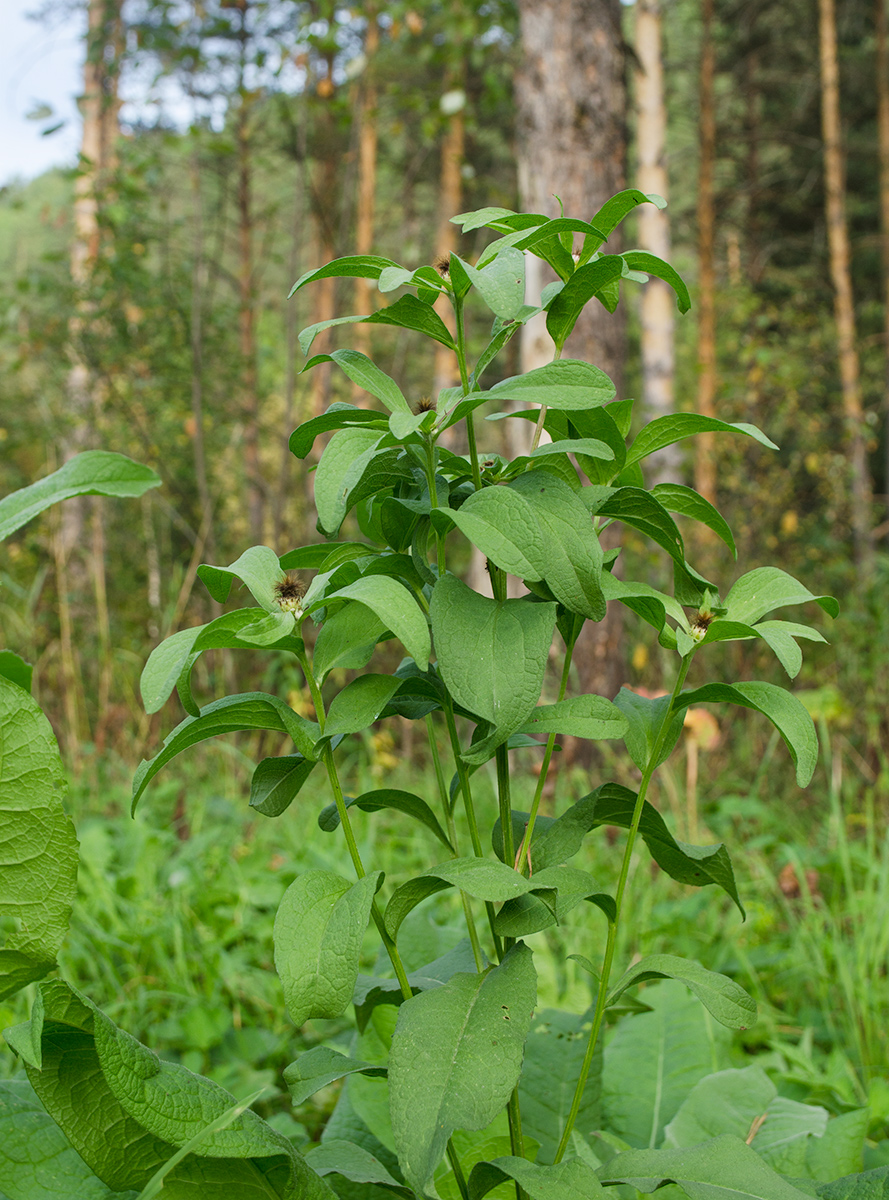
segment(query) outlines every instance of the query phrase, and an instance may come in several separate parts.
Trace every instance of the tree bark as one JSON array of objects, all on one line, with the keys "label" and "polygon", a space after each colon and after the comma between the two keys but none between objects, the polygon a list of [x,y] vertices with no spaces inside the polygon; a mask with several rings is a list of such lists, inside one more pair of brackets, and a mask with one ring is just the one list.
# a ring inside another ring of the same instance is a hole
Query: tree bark
[{"label": "tree bark", "polygon": [[[316,93],[324,105],[318,119],[324,134],[319,140],[321,145],[329,148],[317,164],[313,186],[313,203],[317,247],[316,262],[321,266],[336,257],[337,218],[340,207],[336,201],[337,189],[337,161],[333,150],[336,144],[334,104],[333,56],[328,56],[327,73],[317,84]],[[336,304],[336,280],[331,276],[318,281],[313,287],[315,302],[313,324],[334,319]],[[327,407],[330,397],[330,363],[323,363],[312,370],[312,415],[318,415]],[[317,337],[312,348],[313,355],[328,353],[332,345],[331,330],[324,330]]]},{"label": "tree bark", "polygon": [[[365,64],[363,82],[360,93],[359,132],[358,193],[355,252],[359,255],[371,254],[374,245],[377,154],[377,110],[378,96],[374,73],[375,69],[374,61],[379,47],[379,29],[375,6],[368,6],[365,12],[367,24],[364,44]],[[356,279],[354,289],[354,313],[370,313],[376,307],[372,283],[365,279]],[[355,328],[355,348],[367,355],[370,350],[370,327],[359,323]],[[353,390],[357,396],[364,395],[363,390],[356,384]]]},{"label": "tree bark", "polygon": [[[518,0],[523,59],[516,82],[519,187],[523,208],[558,217],[560,196],[566,214],[590,220],[606,199],[625,186],[626,106],[624,49],[620,0]],[[619,606],[610,605],[606,619],[598,625],[587,624],[574,653],[581,690],[614,696],[625,678]],[[592,361],[612,377],[621,396],[626,342],[623,306],[612,316],[595,300],[582,314],[566,347],[566,355]],[[620,251],[619,231],[608,241],[608,251]]]},{"label": "tree bark", "polygon": [[[655,193],[668,198],[668,179],[664,161],[666,124],[661,44],[661,0],[636,0],[635,48],[638,65],[635,77],[637,120],[637,187],[646,194]],[[640,308],[641,326],[642,396],[645,419],[651,420],[674,412],[674,299],[671,288],[663,281],[652,277],[643,289]],[[670,230],[668,214],[652,205],[644,205],[639,208],[638,229],[640,247],[668,261],[670,257]],[[682,451],[677,444],[658,451],[647,460],[649,483],[682,482]]]},{"label": "tree bark", "polygon": [[[697,351],[698,370],[697,411],[701,416],[714,417],[717,380],[716,365],[715,293],[715,235],[714,176],[716,131],[714,83],[715,79],[714,0],[702,0],[702,25],[699,76],[699,162],[697,211],[699,276],[698,281],[698,328]],[[714,437],[711,432],[697,434],[695,441],[695,489],[707,500],[716,504],[716,471]]]},{"label": "tree bark", "polygon": [[871,520],[872,490],[867,461],[867,435],[861,398],[848,232],[845,203],[845,182],[841,132],[837,44],[834,0],[819,0],[819,39],[822,104],[821,108],[824,149],[825,197],[830,270],[833,285],[842,399],[849,446],[852,508],[851,520],[856,564],[866,574],[872,565],[872,529]]},{"label": "tree bark", "polygon": [[881,250],[883,277],[884,309],[884,352],[885,358],[884,435],[885,439],[884,486],[886,503],[889,510],[889,39],[887,35],[886,0],[875,0],[876,66],[878,107],[879,185],[881,228]]},{"label": "tree bark", "polygon": [[[462,170],[465,140],[465,121],[463,107],[449,116],[442,144],[439,198],[439,216],[435,248],[436,261],[447,260],[452,252],[457,249],[458,230],[450,219],[460,211],[462,192]],[[441,390],[459,384],[459,372],[454,353],[436,342],[434,354],[434,390],[436,397]],[[453,313],[449,301],[444,297],[436,301],[436,309],[453,334],[454,330]],[[462,90],[462,73],[452,77],[449,91],[456,93]]]}]

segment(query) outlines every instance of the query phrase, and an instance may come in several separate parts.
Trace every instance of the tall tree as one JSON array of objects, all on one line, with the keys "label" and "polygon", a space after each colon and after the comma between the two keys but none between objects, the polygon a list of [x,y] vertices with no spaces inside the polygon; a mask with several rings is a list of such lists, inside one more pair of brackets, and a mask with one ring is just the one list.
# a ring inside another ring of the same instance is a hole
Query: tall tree
[{"label": "tall tree", "polygon": [[[660,0],[635,0],[635,49],[637,64],[635,80],[637,147],[637,187],[646,194],[655,193],[667,198],[668,180],[665,163],[666,109],[664,94]],[[674,299],[670,287],[663,281],[652,277],[643,288],[640,309],[641,329],[642,394],[646,417],[651,420],[674,411],[673,387],[674,367]],[[643,205],[638,212],[639,246],[669,262],[670,256],[670,227],[668,213],[652,205]],[[682,457],[678,445],[664,448],[648,460],[651,484],[680,481],[682,474]]]},{"label": "tall tree", "polygon": [[[369,4],[365,9],[366,27],[364,38],[364,68],[359,90],[359,149],[355,254],[369,255],[374,249],[378,136],[377,121],[378,91],[375,72],[380,36],[376,5]],[[354,310],[356,314],[372,311],[372,285],[367,279],[355,279]],[[368,355],[370,346],[370,326],[360,324],[355,327],[355,347]],[[361,389],[356,386],[356,392],[360,395]]]},{"label": "tall tree", "polygon": [[[697,221],[698,243],[698,330],[697,352],[698,372],[697,410],[702,416],[714,417],[716,392],[715,241],[714,170],[716,155],[714,0],[702,0],[702,20],[699,77],[699,155]],[[716,500],[716,473],[714,437],[710,432],[698,435],[695,447],[695,489],[713,504]]]},{"label": "tall tree", "polygon": [[872,557],[872,489],[867,460],[867,435],[861,396],[859,359],[857,346],[846,205],[844,167],[841,128],[836,22],[834,0],[819,0],[819,35],[826,219],[831,278],[834,290],[834,304],[843,406],[850,452],[851,516],[856,561],[862,570],[869,571]]},{"label": "tall tree", "polygon": [[[625,185],[626,117],[625,67],[620,0],[519,0],[520,32],[523,60],[516,79],[517,149],[520,194],[523,208],[553,216],[559,215],[559,196],[567,214],[590,220],[603,202]],[[612,316],[600,305],[585,308],[566,347],[568,355],[593,361],[611,377],[622,395],[626,344],[625,315],[621,305]],[[620,689],[625,670],[620,652],[621,623],[617,605],[612,605],[604,622],[586,626],[574,655],[583,688],[612,696]],[[609,238],[608,250],[620,250],[619,235]]]},{"label": "tall tree", "polygon": [[875,0],[875,16],[878,134],[879,156],[879,186],[881,241],[881,256],[883,280],[883,320],[885,376],[884,383],[884,436],[885,440],[884,489],[889,494],[889,38],[887,34],[886,0]]}]

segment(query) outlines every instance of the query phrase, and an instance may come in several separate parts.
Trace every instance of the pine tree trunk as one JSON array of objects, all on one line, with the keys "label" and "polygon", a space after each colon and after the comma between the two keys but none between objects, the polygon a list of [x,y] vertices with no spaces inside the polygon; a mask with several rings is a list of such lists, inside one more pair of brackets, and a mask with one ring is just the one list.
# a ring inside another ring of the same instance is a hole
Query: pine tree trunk
[{"label": "pine tree trunk", "polygon": [[[520,193],[523,208],[558,217],[560,196],[566,214],[590,220],[604,201],[625,186],[626,110],[624,47],[619,0],[519,0],[523,61],[516,80],[517,148]],[[611,605],[605,620],[597,625],[587,623],[574,654],[582,690],[614,696],[625,678],[619,606]],[[611,315],[595,301],[583,312],[565,349],[568,356],[591,360],[610,375],[621,396],[626,345],[624,307]],[[610,251],[620,250],[620,237],[612,235],[607,245]]]},{"label": "pine tree trunk", "polygon": [[834,304],[843,407],[849,441],[853,532],[855,557],[858,568],[867,574],[872,566],[872,529],[871,520],[872,490],[867,461],[867,436],[860,390],[860,377],[851,276],[850,251],[845,204],[845,184],[841,134],[838,64],[834,0],[819,0],[819,40],[822,98],[822,130],[824,147],[825,197],[830,270],[835,299]]},{"label": "pine tree trunk", "polygon": [[889,509],[889,39],[887,35],[886,0],[875,0],[876,65],[878,109],[879,183],[884,309],[885,394],[884,398],[885,444],[884,486],[886,503]]},{"label": "pine tree trunk", "polygon": [[[457,249],[458,229],[449,219],[460,211],[462,192],[462,169],[464,153],[465,131],[464,113],[462,107],[450,116],[442,143],[439,200],[439,217],[435,248],[436,261],[447,260],[451,252]],[[436,342],[434,354],[434,391],[436,396],[444,388],[459,384],[459,371],[454,353]],[[443,298],[436,302],[436,309],[449,328],[454,332],[453,313],[449,302]],[[452,78],[450,90],[456,93],[461,90],[462,76]]]},{"label": "pine tree trunk", "polygon": [[[698,371],[697,410],[701,416],[715,417],[716,375],[714,168],[715,163],[716,129],[714,83],[715,79],[714,0],[702,0],[702,27],[699,75],[699,165],[697,210],[699,274],[698,283],[698,332],[697,351]],[[714,438],[712,433],[697,434],[695,441],[695,489],[711,503],[716,503],[716,471]]]},{"label": "pine tree trunk", "polygon": [[[360,95],[359,124],[358,196],[355,249],[357,255],[371,254],[374,245],[377,154],[377,91],[374,74],[376,56],[379,46],[379,29],[375,7],[369,6],[365,11],[367,23],[364,46],[366,63]],[[353,312],[357,314],[372,312],[376,306],[373,285],[367,279],[355,279]],[[370,351],[370,325],[357,324],[355,328],[355,347],[367,355]],[[359,396],[364,394],[362,389],[355,384],[354,395]]]},{"label": "pine tree trunk", "polygon": [[[326,148],[325,156],[316,165],[313,187],[313,204],[316,232],[316,262],[321,266],[336,257],[338,203],[337,198],[337,170],[335,124],[335,117],[331,106],[335,90],[333,75],[333,57],[329,56],[327,64],[327,74],[319,81],[317,92],[320,99],[331,102],[324,107],[318,118],[324,134],[318,141]],[[336,316],[336,279],[328,276],[313,285],[315,308],[313,314],[313,324],[331,320]],[[330,363],[323,363],[312,370],[312,415],[317,415],[326,409],[330,399]],[[324,330],[316,338],[312,348],[313,355],[328,353],[333,343],[330,330]]]},{"label": "pine tree trunk", "polygon": [[[661,45],[661,0],[636,0],[635,48],[638,65],[635,78],[637,119],[637,187],[646,194],[655,193],[667,198],[668,180],[664,162],[666,122]],[[671,289],[665,282],[652,277],[643,289],[640,308],[641,324],[642,395],[645,419],[651,420],[674,412],[674,299]],[[638,233],[640,247],[668,261],[670,257],[670,228],[667,213],[650,204],[639,208]],[[660,450],[647,460],[650,484],[682,481],[682,453],[677,444]]]}]

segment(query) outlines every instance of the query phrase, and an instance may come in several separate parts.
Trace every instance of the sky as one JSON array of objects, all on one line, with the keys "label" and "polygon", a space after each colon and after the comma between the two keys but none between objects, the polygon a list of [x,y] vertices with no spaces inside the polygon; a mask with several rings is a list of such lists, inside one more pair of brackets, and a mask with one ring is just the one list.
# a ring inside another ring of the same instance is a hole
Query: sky
[{"label": "sky", "polygon": [[[53,166],[72,166],[76,162],[80,125],[75,99],[82,87],[81,66],[82,46],[80,20],[60,15],[59,10],[69,7],[49,0],[0,0],[0,187],[18,179],[31,179]],[[40,105],[50,106],[53,114],[37,121],[26,116]],[[49,19],[38,21],[28,19],[28,14],[40,8],[49,9]],[[66,122],[57,132],[44,136],[42,131],[61,122]]]}]

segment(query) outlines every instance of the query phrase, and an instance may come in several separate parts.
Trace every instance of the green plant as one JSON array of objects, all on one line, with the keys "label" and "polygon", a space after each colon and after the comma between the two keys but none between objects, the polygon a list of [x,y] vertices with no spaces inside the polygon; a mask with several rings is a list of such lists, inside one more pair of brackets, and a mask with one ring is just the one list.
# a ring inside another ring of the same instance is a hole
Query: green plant
[{"label": "green plant", "polygon": [[[265,817],[279,818],[321,770],[334,798],[319,814],[320,828],[344,837],[355,879],[322,866],[303,872],[286,891],[274,921],[275,963],[294,1025],[356,1014],[349,1048],[320,1044],[300,1056],[284,1073],[295,1105],[337,1080],[346,1080],[322,1138],[304,1154],[211,1081],[159,1060],[65,982],[44,983],[30,1022],[6,1032],[40,1100],[58,1123],[54,1153],[72,1144],[94,1175],[121,1194],[184,1196],[373,1197],[387,1193],[478,1199],[504,1185],[530,1200],[564,1200],[674,1185],[674,1194],[791,1200],[860,1165],[866,1120],[828,1124],[826,1112],[801,1103],[787,1115],[766,1076],[744,1076],[744,1103],[735,1111],[726,1031],[750,1026],[756,1007],[737,982],[666,952],[615,969],[632,858],[643,845],[661,869],[683,884],[720,887],[743,910],[728,851],[679,843],[646,797],[653,775],[676,745],[688,705],[729,702],[763,713],[787,743],[801,786],[810,780],[818,754],[815,728],[803,704],[783,688],[759,682],[685,684],[694,661],[717,641],[762,638],[793,678],[802,662],[797,639],[824,640],[809,626],[764,617],[780,607],[814,601],[834,616],[838,607],[776,568],[757,568],[738,579],[725,597],[691,566],[673,514],[698,520],[734,549],[732,534],[719,512],[691,489],[670,484],[645,490],[640,464],[649,453],[700,431],[735,433],[772,445],[755,427],[682,413],[652,421],[630,440],[632,406],[596,366],[561,356],[579,313],[593,299],[614,310],[622,281],[663,277],[688,309],[686,286],[669,266],[645,252],[601,253],[609,233],[638,203],[661,201],[632,190],[613,197],[590,222],[489,209],[456,218],[466,231],[490,225],[499,235],[474,266],[460,258],[412,271],[374,255],[345,258],[302,276],[293,289],[329,276],[374,278],[382,292],[410,289],[378,313],[324,322],[386,324],[426,335],[455,353],[462,384],[415,404],[367,356],[344,348],[310,359],[307,368],[331,361],[383,408],[337,403],[295,431],[290,449],[304,459],[320,434],[333,432],[314,475],[320,542],[283,555],[255,545],[228,567],[202,566],[198,574],[220,604],[240,582],[257,603],[171,636],[152,653],[141,679],[146,709],[157,712],[175,688],[188,714],[133,780],[134,808],[157,773],[183,750],[234,730],[269,730],[290,737],[294,752],[257,764],[249,804]],[[670,694],[652,699],[624,689],[616,698],[568,694],[572,658],[583,624],[603,619],[608,602],[622,604],[653,627],[677,664]],[[347,796],[341,745],[395,714],[424,724],[439,793],[434,799],[390,786]],[[315,712],[311,721],[275,695],[251,691],[199,705],[192,692],[191,669],[206,649],[260,647],[289,655],[300,664]],[[605,780],[555,818],[539,811],[558,736],[621,740],[641,779],[636,791]],[[536,1009],[536,973],[529,938],[572,920],[585,901],[593,907],[574,958],[593,978],[595,1001],[587,1017]],[[384,891],[383,872],[364,862],[352,818],[383,809],[413,821],[437,850],[430,867]],[[598,535],[614,521],[646,535],[673,560],[674,595],[618,577]],[[412,970],[403,951],[404,924],[421,903],[453,888],[466,936]],[[557,350],[551,365],[482,388],[484,372],[524,323],[542,310]],[[476,410],[519,402],[535,425],[528,452],[510,461],[477,446]],[[614,894],[568,862],[602,825],[625,828]],[[487,558],[492,596],[477,594],[452,573],[454,531]],[[494,315],[490,340],[474,365],[467,360],[466,300],[472,290]],[[758,1148],[745,1114],[774,1122],[777,1110],[793,1124],[794,1154]],[[558,275],[536,307],[524,304],[524,251],[543,258]],[[510,757],[522,749],[542,757],[528,812],[512,800],[525,783]],[[408,654],[393,673],[365,672],[380,643],[395,639]],[[562,644],[557,700],[539,704],[555,633]],[[492,764],[498,809],[487,828],[475,776]],[[367,926],[377,930],[382,956],[370,976],[359,971]],[[467,456],[443,445],[444,433],[465,429]],[[442,296],[453,305],[454,335],[432,307]],[[331,696],[330,677],[340,668],[361,672]],[[508,598],[507,575],[524,580],[527,593]],[[337,540],[348,518],[362,540]],[[300,336],[305,354],[322,325]],[[617,1021],[603,1052],[605,1019]]]}]

